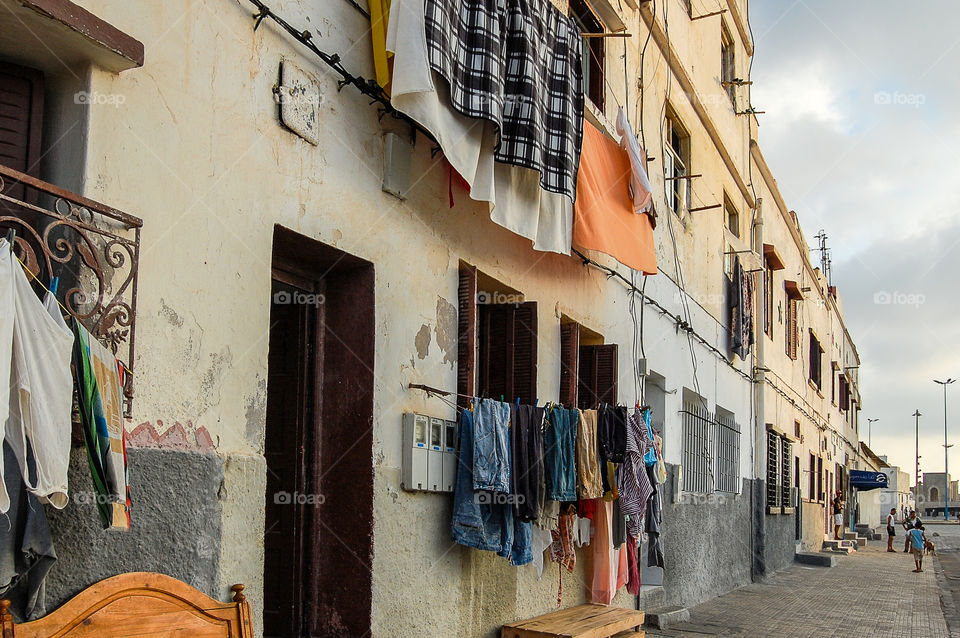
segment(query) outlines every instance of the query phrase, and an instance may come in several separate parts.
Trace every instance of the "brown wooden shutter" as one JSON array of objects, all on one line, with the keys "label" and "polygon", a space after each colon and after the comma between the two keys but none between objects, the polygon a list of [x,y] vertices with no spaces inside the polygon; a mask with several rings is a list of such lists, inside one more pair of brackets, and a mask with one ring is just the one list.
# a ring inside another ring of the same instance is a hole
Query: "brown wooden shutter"
[{"label": "brown wooden shutter", "polygon": [[580,409],[590,409],[598,403],[616,404],[618,396],[618,346],[615,344],[580,346],[579,391],[578,401]]},{"label": "brown wooden shutter", "polygon": [[[39,71],[8,64],[0,64],[0,164],[37,177],[41,152],[41,137],[43,102],[43,75]],[[38,194],[33,189],[26,195],[22,184],[11,185],[8,181],[6,193],[15,198],[34,203]],[[6,204],[7,211],[12,207]]]},{"label": "brown wooden shutter", "polygon": [[480,395],[512,402],[519,398],[521,403],[532,404],[536,401],[537,353],[537,306],[534,301],[520,304],[487,304],[479,306],[479,336],[480,352],[479,373]]},{"label": "brown wooden shutter", "polygon": [[510,394],[512,398],[519,398],[521,403],[533,405],[537,398],[538,337],[537,308],[536,302],[528,302],[515,305],[513,316],[513,383]]},{"label": "brown wooden shutter", "polygon": [[560,325],[560,392],[559,399],[561,404],[569,408],[577,407],[579,344],[579,324],[571,322]]},{"label": "brown wooden shutter", "polygon": [[475,373],[477,334],[477,267],[461,263],[459,271],[458,306],[458,339],[457,394],[457,405],[462,408],[468,407],[470,398],[475,395]]}]

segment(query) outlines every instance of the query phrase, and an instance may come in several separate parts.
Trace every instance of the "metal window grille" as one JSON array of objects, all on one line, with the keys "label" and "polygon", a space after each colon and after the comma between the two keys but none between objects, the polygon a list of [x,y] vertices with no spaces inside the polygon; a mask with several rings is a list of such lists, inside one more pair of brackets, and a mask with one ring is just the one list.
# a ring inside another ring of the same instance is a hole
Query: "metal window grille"
[{"label": "metal window grille", "polygon": [[781,452],[781,470],[780,475],[781,483],[780,487],[781,491],[781,502],[783,507],[787,507],[791,506],[790,490],[792,483],[792,444],[786,437],[777,437],[780,438]]},{"label": "metal window grille", "polygon": [[767,507],[780,507],[781,503],[782,493],[780,487],[779,478],[781,469],[780,458],[781,449],[780,446],[780,437],[772,432],[767,432],[767,484],[766,488],[767,494]]},{"label": "metal window grille", "polygon": [[722,415],[718,413],[716,417],[717,441],[717,480],[716,487],[717,491],[739,493],[738,487],[739,481],[740,435],[740,427],[736,422],[732,415]]},{"label": "metal window grille", "polygon": [[715,432],[712,416],[705,406],[697,402],[684,403],[683,416],[683,491],[694,493],[709,493],[713,491],[713,471],[711,453],[715,448],[714,432]]}]

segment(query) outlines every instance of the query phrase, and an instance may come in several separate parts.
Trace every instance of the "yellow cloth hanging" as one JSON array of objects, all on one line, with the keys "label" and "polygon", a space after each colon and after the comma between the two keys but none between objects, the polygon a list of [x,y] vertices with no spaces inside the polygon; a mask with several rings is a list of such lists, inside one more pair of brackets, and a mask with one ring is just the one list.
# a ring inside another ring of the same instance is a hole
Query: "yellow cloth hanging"
[{"label": "yellow cloth hanging", "polygon": [[390,0],[368,0],[371,25],[371,34],[376,81],[384,90],[386,94],[390,96],[390,87],[392,60],[392,53],[388,53],[386,49],[386,39],[390,6]]}]

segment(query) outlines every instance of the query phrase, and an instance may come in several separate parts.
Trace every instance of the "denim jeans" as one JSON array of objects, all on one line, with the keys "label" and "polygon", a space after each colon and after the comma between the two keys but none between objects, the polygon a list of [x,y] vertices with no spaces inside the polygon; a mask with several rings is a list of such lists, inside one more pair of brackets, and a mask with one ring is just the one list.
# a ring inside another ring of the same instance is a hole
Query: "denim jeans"
[{"label": "denim jeans", "polygon": [[493,551],[510,560],[515,565],[524,565],[532,561],[532,544],[530,523],[522,523],[514,517],[512,505],[508,502],[498,503],[497,495],[473,490],[474,476],[474,430],[473,413],[465,410],[461,415],[459,438],[460,445],[451,529],[452,539],[461,545],[487,551]]},{"label": "denim jeans", "polygon": [[488,399],[476,398],[474,402],[475,408],[473,463],[473,489],[509,494],[511,490],[509,431],[510,409],[509,404]]},{"label": "denim jeans", "polygon": [[576,409],[568,410],[556,405],[547,410],[547,419],[549,423],[544,436],[544,457],[546,469],[546,478],[547,498],[560,502],[576,501],[576,462],[575,458],[577,426],[579,419],[579,413]]}]

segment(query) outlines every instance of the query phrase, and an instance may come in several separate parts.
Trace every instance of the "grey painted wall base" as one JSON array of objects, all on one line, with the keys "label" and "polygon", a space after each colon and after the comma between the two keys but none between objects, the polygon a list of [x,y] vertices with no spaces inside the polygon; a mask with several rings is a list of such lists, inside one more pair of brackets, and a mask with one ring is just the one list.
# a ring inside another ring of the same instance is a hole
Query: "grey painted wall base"
[{"label": "grey painted wall base", "polygon": [[682,494],[677,504],[673,502],[673,489],[676,466],[668,465],[669,480],[662,486],[664,503],[663,540],[665,556],[664,587],[666,604],[690,607],[762,578],[791,564],[795,553],[795,515],[768,516],[764,513],[765,483],[759,480],[745,480],[742,493]]},{"label": "grey painted wall base", "polygon": [[129,475],[133,505],[131,530],[127,532],[103,531],[94,501],[90,497],[94,494],[85,449],[72,449],[69,476],[70,502],[64,510],[59,511],[47,506],[48,518],[58,557],[46,580],[47,610],[52,610],[88,586],[110,576],[130,571],[151,571],[163,573],[179,579],[214,597],[220,598],[218,575],[221,540],[221,506],[217,495],[223,479],[223,462],[217,455],[162,449],[135,449],[128,449]]}]

